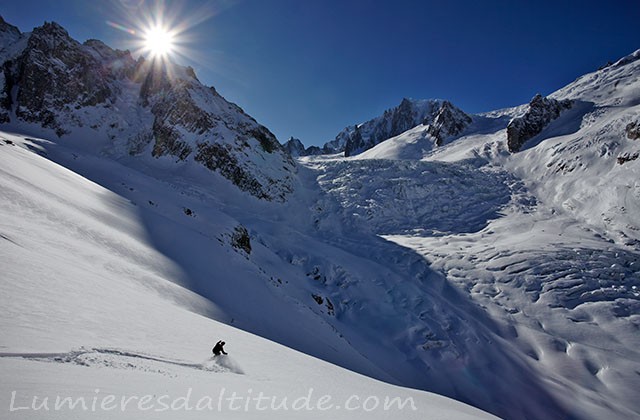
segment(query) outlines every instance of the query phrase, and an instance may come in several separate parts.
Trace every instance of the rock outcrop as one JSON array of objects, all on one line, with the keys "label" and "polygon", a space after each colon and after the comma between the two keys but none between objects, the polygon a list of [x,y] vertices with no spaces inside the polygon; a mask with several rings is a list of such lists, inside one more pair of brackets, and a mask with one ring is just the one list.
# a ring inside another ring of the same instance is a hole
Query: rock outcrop
[{"label": "rock outcrop", "polygon": [[635,140],[640,139],[640,122],[635,121],[630,123],[625,127],[625,132],[628,139]]},{"label": "rock outcrop", "polygon": [[507,126],[507,142],[508,150],[513,153],[520,150],[524,143],[536,136],[552,121],[558,118],[562,112],[571,108],[574,103],[570,100],[566,100],[559,101],[551,98],[547,98],[537,94],[530,102],[527,110],[524,115],[512,119]]}]

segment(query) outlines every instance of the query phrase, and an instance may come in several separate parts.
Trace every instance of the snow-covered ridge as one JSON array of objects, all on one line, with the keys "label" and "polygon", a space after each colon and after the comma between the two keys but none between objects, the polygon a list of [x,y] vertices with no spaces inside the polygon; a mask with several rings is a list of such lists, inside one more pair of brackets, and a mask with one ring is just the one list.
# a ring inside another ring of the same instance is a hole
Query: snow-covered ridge
[{"label": "snow-covered ridge", "polygon": [[640,96],[637,84],[637,74],[640,68],[640,49],[617,61],[613,64],[579,77],[572,83],[548,96],[558,99],[578,99],[591,102],[599,106],[634,105],[634,101]]},{"label": "snow-covered ridge", "polygon": [[337,135],[335,139],[325,144],[322,150],[326,153],[333,153],[344,152],[344,156],[353,156],[363,152],[390,138],[398,135],[417,126],[423,126],[426,134],[433,138],[436,145],[441,145],[447,137],[460,134],[471,122],[471,117],[447,101],[434,99],[430,100],[417,100],[404,98],[399,105],[386,111],[382,115],[361,124],[347,127]]},{"label": "snow-covered ridge", "polygon": [[92,131],[93,141],[82,140],[85,148],[118,156],[134,155],[159,157],[170,156],[180,162],[196,163],[220,174],[242,189],[261,199],[283,201],[293,188],[296,167],[294,163],[271,132],[245,113],[237,106],[225,100],[212,88],[203,86],[197,79],[193,70],[164,61],[134,60],[128,51],[113,50],[100,41],[90,40],[82,44],[72,39],[62,27],[55,23],[46,23],[29,34],[22,35],[3,21],[2,51],[14,51],[0,54],[4,70],[0,79],[0,90],[2,97],[0,118],[6,127],[41,127],[54,133],[64,141],[74,141]]}]

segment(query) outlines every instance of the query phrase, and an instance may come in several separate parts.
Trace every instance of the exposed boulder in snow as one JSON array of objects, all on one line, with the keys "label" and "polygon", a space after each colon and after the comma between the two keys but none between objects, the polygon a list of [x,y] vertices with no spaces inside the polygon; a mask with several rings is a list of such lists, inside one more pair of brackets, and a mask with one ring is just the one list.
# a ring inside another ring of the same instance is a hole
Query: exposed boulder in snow
[{"label": "exposed boulder in snow", "polygon": [[[11,110],[19,120],[53,130],[59,137],[89,128],[96,131],[96,137],[85,140],[87,144],[95,143],[97,150],[106,147],[110,153],[135,155],[150,154],[155,157],[172,156],[179,161],[193,161],[221,174],[241,189],[259,198],[282,201],[291,190],[295,164],[271,132],[248,115],[238,106],[227,101],[211,87],[206,87],[199,82],[193,69],[158,60],[134,60],[128,51],[113,50],[100,41],[90,40],[82,44],[72,39],[64,28],[56,23],[46,23],[33,31],[17,55],[0,54],[0,60],[5,57],[0,78],[0,123],[10,123]],[[4,49],[15,45],[20,36],[16,29],[0,21],[0,47]],[[105,139],[109,144],[98,144],[98,139]],[[10,98],[15,88],[15,104]]]},{"label": "exposed boulder in snow", "polygon": [[552,121],[560,116],[561,112],[572,107],[573,102],[569,100],[564,100],[560,101],[550,98],[546,98],[538,93],[531,101],[525,114],[519,117],[512,119],[507,128],[507,145],[510,152],[518,152],[524,143],[538,134]]},{"label": "exposed boulder in snow", "polygon": [[628,124],[625,129],[626,134],[628,139],[635,140],[640,139],[640,122],[635,121]]},{"label": "exposed boulder in snow", "polygon": [[244,251],[248,254],[250,254],[252,250],[249,234],[247,230],[244,226],[238,225],[240,226],[235,227],[231,243],[234,248],[240,249]]},{"label": "exposed boulder in snow", "polygon": [[627,152],[622,154],[617,157],[617,163],[621,165],[627,162],[629,162],[638,159],[639,156],[640,158],[640,152],[631,153]]},{"label": "exposed boulder in snow", "polygon": [[316,294],[312,294],[312,297],[317,304],[322,306],[324,304],[326,307],[327,314],[331,316],[335,316],[335,308],[333,304],[329,298],[328,297],[324,297],[324,298],[321,296]]},{"label": "exposed boulder in snow", "polygon": [[398,135],[421,124],[427,126],[427,133],[435,138],[436,144],[441,145],[447,137],[460,134],[465,127],[471,123],[470,117],[447,101],[437,100],[416,100],[404,98],[397,107],[385,111],[383,115],[361,124],[347,127],[337,135],[335,139],[324,146],[325,153],[335,153],[344,151],[345,156],[352,156],[363,152],[390,138]]}]

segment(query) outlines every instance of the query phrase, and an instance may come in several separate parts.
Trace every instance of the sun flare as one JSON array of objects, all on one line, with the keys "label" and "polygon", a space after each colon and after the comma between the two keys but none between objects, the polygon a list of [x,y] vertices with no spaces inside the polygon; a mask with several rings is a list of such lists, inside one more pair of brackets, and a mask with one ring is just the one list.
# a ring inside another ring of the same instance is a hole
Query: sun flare
[{"label": "sun flare", "polygon": [[188,12],[183,6],[188,2],[172,2],[161,0],[153,1],[131,0],[122,0],[112,3],[120,3],[122,15],[121,20],[106,20],[106,24],[112,28],[128,34],[123,37],[125,47],[131,52],[134,57],[142,57],[169,68],[171,64],[179,64],[203,59],[192,47],[197,36],[195,27],[215,16],[220,11],[215,7],[200,7]]},{"label": "sun flare", "polygon": [[154,57],[165,57],[173,52],[175,47],[175,37],[172,32],[160,26],[155,26],[147,30],[144,35],[144,41],[145,49]]}]

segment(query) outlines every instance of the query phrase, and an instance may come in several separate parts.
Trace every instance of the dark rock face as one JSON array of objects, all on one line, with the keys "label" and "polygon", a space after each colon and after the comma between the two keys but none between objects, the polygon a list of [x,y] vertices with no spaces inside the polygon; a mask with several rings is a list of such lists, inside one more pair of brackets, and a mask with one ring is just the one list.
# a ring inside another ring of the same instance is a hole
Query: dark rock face
[{"label": "dark rock face", "polygon": [[187,82],[182,80],[172,81],[167,68],[160,63],[143,63],[138,67],[147,67],[141,73],[146,75],[143,80],[140,90],[140,98],[144,106],[150,106],[154,119],[152,131],[155,142],[152,152],[153,156],[158,157],[171,154],[181,160],[185,160],[193,150],[191,146],[182,140],[182,136],[175,126],[182,126],[188,131],[201,135],[213,127],[213,123],[208,114],[193,103],[189,94]]},{"label": "dark rock face", "polygon": [[304,156],[306,151],[304,146],[300,140],[291,136],[288,141],[283,145],[284,149],[293,157]]},{"label": "dark rock face", "polygon": [[40,123],[45,127],[54,129],[59,136],[67,131],[57,118],[56,111],[67,113],[73,108],[77,109],[94,105],[112,103],[119,91],[115,82],[117,75],[112,72],[110,66],[120,69],[133,67],[134,62],[128,52],[106,50],[104,45],[95,41],[82,45],[70,38],[67,32],[57,23],[46,23],[42,26],[35,29],[29,38],[27,47],[19,57],[5,64],[5,77],[10,81],[9,86],[19,86],[16,98],[17,103],[16,114],[23,121]]},{"label": "dark rock face", "polygon": [[639,156],[640,158],[640,152],[630,153],[627,152],[622,154],[617,157],[617,163],[621,165],[627,162],[629,162],[638,159]]},{"label": "dark rock face", "polygon": [[335,153],[343,150],[346,156],[352,156],[363,152],[390,138],[398,135],[421,124],[426,126],[427,133],[434,137],[437,145],[441,145],[447,137],[460,134],[472,121],[470,117],[447,101],[435,100],[418,101],[404,98],[398,106],[387,111],[381,116],[362,124],[348,127],[336,136],[334,140],[326,144],[322,150],[326,153]]},{"label": "dark rock face", "polygon": [[401,133],[420,124],[425,117],[415,102],[408,99],[404,98],[398,106],[392,109],[385,111],[381,119],[367,122],[361,125],[355,126],[355,128],[347,140],[344,151],[346,156],[352,156],[362,152],[371,148],[385,140]]},{"label": "dark rock face", "polygon": [[635,121],[628,124],[625,129],[626,135],[628,139],[635,140],[640,139],[640,122]]},{"label": "dark rock face", "polygon": [[288,153],[293,157],[321,155],[321,154],[326,153],[320,147],[316,146],[312,146],[305,148],[301,141],[291,136],[290,138],[283,146]]},{"label": "dark rock face", "polygon": [[352,156],[374,147],[378,143],[375,143],[377,139],[375,138],[368,138],[366,142],[363,136],[359,126],[356,126],[354,130],[349,137],[346,143],[344,151],[344,156]]},{"label": "dark rock face", "polygon": [[[245,113],[240,107],[228,102],[213,89],[202,86],[194,75],[192,69],[184,69],[183,77],[174,76],[182,69],[164,67],[152,62],[151,67],[141,85],[140,98],[150,108],[155,120],[152,129],[154,141],[152,154],[157,157],[170,155],[184,161],[192,156],[195,161],[231,180],[237,187],[261,199],[282,201],[291,190],[291,176],[295,171],[295,164],[271,132]],[[246,157],[248,153],[266,156],[271,155],[277,163],[280,177],[265,174]]]},{"label": "dark rock face", "polygon": [[[389,132],[392,136],[403,132],[415,126],[415,122],[419,117],[419,111],[412,101],[404,97],[399,106],[390,112],[389,111],[391,126]],[[375,137],[383,137],[388,133],[380,127],[376,127],[375,133],[379,135]]]},{"label": "dark rock face", "polygon": [[185,142],[180,139],[181,138],[180,134],[176,129],[169,125],[165,125],[161,119],[156,118],[154,122],[152,131],[155,142],[152,152],[152,156],[157,157],[163,156],[168,154],[176,157],[180,160],[184,160],[192,153],[192,148]]},{"label": "dark rock face", "polygon": [[552,121],[559,117],[562,111],[570,109],[574,103],[569,100],[558,101],[554,99],[542,97],[539,93],[530,101],[528,109],[524,115],[520,117],[512,119],[507,126],[507,142],[508,150],[513,153],[519,151],[523,144],[538,134]]},{"label": "dark rock face", "polygon": [[[266,200],[283,200],[292,189],[293,177],[296,171],[295,163],[268,129],[259,124],[239,107],[227,101],[211,87],[202,86],[192,68],[178,66],[163,60],[134,60],[128,51],[113,50],[99,40],[88,40],[83,45],[72,39],[62,27],[55,23],[47,23],[24,35],[0,18],[0,123],[9,123],[13,111],[19,120],[37,124],[53,130],[60,137],[80,128],[96,130],[96,136],[113,142],[113,150],[124,150],[133,156],[148,152],[155,157],[171,156],[180,161],[195,161],[229,179],[242,190]],[[15,104],[11,98],[10,92],[15,92]]]},{"label": "dark rock face", "polygon": [[9,93],[11,90],[11,86],[8,87],[4,72],[0,70],[0,124],[6,123],[10,122],[10,111],[12,103],[11,96]]},{"label": "dark rock face", "polygon": [[20,37],[21,33],[18,28],[10,24],[4,20],[2,16],[0,16],[0,36],[4,38],[5,37],[10,37],[14,39],[15,40]]},{"label": "dark rock face", "polygon": [[[12,101],[10,92],[13,86],[11,82],[10,71],[9,66],[0,66],[0,123],[6,123],[10,121],[10,113]],[[10,52],[6,50],[6,47],[13,45],[21,39],[22,35],[18,28],[9,24],[0,16],[0,63],[5,61]]]},{"label": "dark rock face", "polygon": [[199,143],[198,150],[194,160],[201,163],[210,170],[220,172],[223,176],[230,180],[243,191],[246,191],[259,198],[264,199],[271,199],[272,197],[264,190],[262,185],[247,171],[242,167],[232,153],[231,146],[214,143]]},{"label": "dark rock face", "polygon": [[342,130],[335,138],[335,139],[324,144],[322,148],[322,154],[330,154],[343,153],[345,149],[346,144],[349,139],[350,135],[358,126],[349,126]]},{"label": "dark rock face", "polygon": [[267,128],[263,126],[259,126],[248,131],[248,134],[252,137],[258,140],[263,150],[268,153],[273,153],[276,151],[282,151],[282,147],[275,137]]},{"label": "dark rock face", "polygon": [[311,156],[320,155],[324,153],[323,149],[317,146],[310,146],[305,150],[305,154],[309,156]]},{"label": "dark rock face", "polygon": [[231,243],[234,248],[240,249],[250,255],[252,249],[250,241],[250,237],[247,229],[243,226],[240,225],[235,227],[234,232],[231,239]]},{"label": "dark rock face", "polygon": [[440,147],[443,143],[445,138],[449,136],[455,136],[461,133],[472,121],[471,117],[452,105],[449,101],[444,101],[441,107],[433,121],[429,126],[428,133],[436,139],[436,145]]}]

